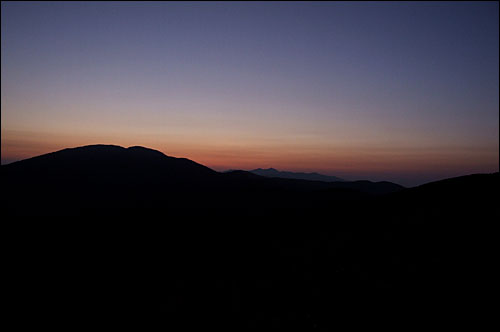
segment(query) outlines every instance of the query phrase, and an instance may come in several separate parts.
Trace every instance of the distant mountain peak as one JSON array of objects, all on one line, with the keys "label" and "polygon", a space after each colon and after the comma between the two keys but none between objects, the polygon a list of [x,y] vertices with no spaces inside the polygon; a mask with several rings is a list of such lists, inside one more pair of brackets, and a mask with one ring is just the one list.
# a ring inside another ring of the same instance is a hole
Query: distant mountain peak
[{"label": "distant mountain peak", "polygon": [[272,168],[265,169],[259,168],[258,169],[250,170],[249,172],[259,175],[269,177],[287,178],[292,179],[310,180],[314,181],[333,182],[340,182],[345,180],[337,177],[320,174],[316,172],[311,173],[280,171],[276,169]]}]

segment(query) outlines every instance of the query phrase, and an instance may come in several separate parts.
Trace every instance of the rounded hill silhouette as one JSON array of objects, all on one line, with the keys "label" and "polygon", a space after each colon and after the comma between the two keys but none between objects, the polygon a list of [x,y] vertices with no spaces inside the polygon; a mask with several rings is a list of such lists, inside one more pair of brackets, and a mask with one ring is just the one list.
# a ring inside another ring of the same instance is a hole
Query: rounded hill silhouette
[{"label": "rounded hill silhouette", "polygon": [[399,191],[403,187],[390,183],[375,183],[368,181],[342,182],[329,182],[265,177],[244,171],[220,173],[186,158],[175,158],[155,150],[139,146],[126,148],[114,145],[90,145],[73,148],[69,148],[16,162],[2,166],[2,178],[9,193],[7,201],[8,212],[14,214],[44,215],[57,214],[78,214],[93,211],[112,213],[127,211],[131,209],[172,209],[176,211],[189,209],[191,211],[201,209],[248,209],[252,210],[297,207],[313,207],[331,198],[342,199]]}]

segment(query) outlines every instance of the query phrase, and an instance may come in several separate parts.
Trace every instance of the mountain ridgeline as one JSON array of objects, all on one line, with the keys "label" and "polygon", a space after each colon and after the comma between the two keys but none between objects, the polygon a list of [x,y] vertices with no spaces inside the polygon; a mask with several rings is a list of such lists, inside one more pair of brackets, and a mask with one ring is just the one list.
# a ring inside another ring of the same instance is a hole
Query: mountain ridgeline
[{"label": "mountain ridgeline", "polygon": [[370,181],[340,182],[328,182],[261,176],[245,171],[236,171],[220,173],[187,159],[170,157],[158,151],[137,146],[128,148],[109,145],[93,145],[66,149],[2,166],[2,181],[8,193],[6,208],[9,214],[46,215],[76,215],[96,212],[110,214],[134,211],[148,212],[166,209],[187,212],[206,210],[216,210],[220,211],[242,209],[252,213],[264,213],[268,209],[309,208],[323,206],[331,199],[340,200],[362,198],[400,191],[404,187],[388,182],[375,183]]},{"label": "mountain ridgeline", "polygon": [[258,168],[259,169],[250,170],[249,172],[259,175],[269,177],[287,178],[308,180],[315,181],[333,182],[344,181],[343,179],[333,176],[329,176],[321,174],[315,172],[309,173],[297,172],[279,171],[273,168],[264,169]]},{"label": "mountain ridgeline", "polygon": [[[188,216],[214,213],[230,217],[235,213],[241,216],[267,217],[273,215],[280,218],[287,214],[317,220],[321,215],[335,213],[337,224],[355,222],[367,222],[366,214],[385,220],[415,219],[410,211],[418,212],[430,208],[435,209],[463,201],[485,203],[497,195],[498,173],[472,175],[436,182],[413,188],[406,188],[390,182],[352,181],[330,181],[338,178],[312,173],[308,174],[281,172],[272,169],[264,170],[218,172],[188,159],[171,157],[155,150],[137,146],[127,148],[111,145],[90,145],[53,152],[2,166],[3,210],[6,215],[48,216],[52,215],[71,216],[103,215],[112,216],[136,214],[143,216],[152,216],[165,212]],[[315,179],[299,179],[295,177],[306,177]],[[445,208],[446,213],[456,210]],[[329,181],[319,181],[320,177]]]}]

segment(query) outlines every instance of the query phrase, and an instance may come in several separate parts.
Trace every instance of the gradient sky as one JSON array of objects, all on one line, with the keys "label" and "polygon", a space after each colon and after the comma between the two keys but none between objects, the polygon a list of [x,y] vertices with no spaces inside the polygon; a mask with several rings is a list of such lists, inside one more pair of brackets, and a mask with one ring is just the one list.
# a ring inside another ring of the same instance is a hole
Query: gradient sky
[{"label": "gradient sky", "polygon": [[1,1],[1,159],[5,163],[69,147],[99,143],[126,146],[141,145],[157,149],[168,155],[189,158],[217,170],[267,168],[294,171],[316,171],[349,179],[387,180],[410,186],[442,178],[479,172],[497,172],[499,168],[499,2],[382,2],[378,3],[348,2],[277,2],[161,3],[155,2],[25,3]]}]

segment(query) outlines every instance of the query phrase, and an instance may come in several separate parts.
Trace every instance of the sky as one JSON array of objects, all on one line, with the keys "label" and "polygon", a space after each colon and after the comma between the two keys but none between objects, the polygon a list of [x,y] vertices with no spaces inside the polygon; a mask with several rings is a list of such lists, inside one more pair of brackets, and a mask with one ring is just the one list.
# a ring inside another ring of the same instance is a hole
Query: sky
[{"label": "sky", "polygon": [[410,186],[454,176],[499,171],[499,2],[110,2],[11,2],[1,1],[1,164],[67,148],[91,144],[140,145],[156,149],[170,156],[185,157],[217,170],[267,168],[292,171],[315,172],[356,180],[391,181]]}]

